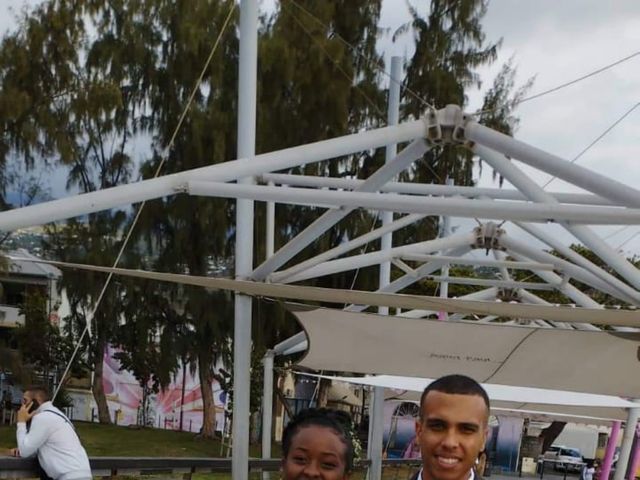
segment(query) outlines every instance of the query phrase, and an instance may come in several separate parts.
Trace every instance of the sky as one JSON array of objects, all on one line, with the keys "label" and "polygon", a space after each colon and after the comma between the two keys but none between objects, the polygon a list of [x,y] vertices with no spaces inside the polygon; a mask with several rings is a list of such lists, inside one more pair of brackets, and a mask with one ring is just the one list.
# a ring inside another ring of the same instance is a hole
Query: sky
[{"label": "sky", "polygon": [[[531,94],[541,92],[577,78],[632,54],[640,49],[640,3],[636,0],[616,0],[612,2],[597,0],[491,0],[483,25],[489,41],[503,40],[498,59],[492,66],[480,70],[485,88],[489,86],[503,63],[512,58],[518,70],[519,84],[535,76]],[[566,159],[571,160],[640,100],[640,55],[618,66],[566,88],[523,104],[517,110],[521,125],[514,136],[518,139]],[[640,185],[640,106],[579,159],[577,164],[632,186]],[[408,56],[412,53],[411,36],[407,34],[394,44],[391,40],[391,33],[408,20],[409,15],[405,0],[384,0],[380,26],[390,32],[380,42],[379,48],[387,60],[393,55]],[[621,226],[596,228],[602,236],[612,235],[608,240],[615,248],[637,233],[623,248],[625,254],[640,253],[640,226],[633,226],[620,231]],[[0,33],[14,24],[8,10],[26,3],[33,4],[38,0],[2,0],[0,7]],[[550,175],[522,166],[532,179],[542,185],[550,179]],[[468,111],[473,111],[481,105],[482,91],[469,93]],[[483,186],[496,185],[491,178],[491,169],[485,166],[482,175],[476,174],[479,184]],[[576,188],[556,179],[546,191],[580,191]],[[53,193],[63,195],[64,176],[54,177]],[[463,229],[470,228],[474,221],[454,220]],[[550,226],[567,242],[572,240],[558,227]],[[274,0],[262,0],[261,9],[273,8]],[[420,10],[426,2],[408,0]]]}]

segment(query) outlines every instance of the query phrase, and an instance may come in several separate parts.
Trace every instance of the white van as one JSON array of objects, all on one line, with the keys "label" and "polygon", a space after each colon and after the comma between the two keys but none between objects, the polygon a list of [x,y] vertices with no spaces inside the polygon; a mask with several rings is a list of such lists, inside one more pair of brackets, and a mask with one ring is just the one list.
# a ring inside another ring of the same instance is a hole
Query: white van
[{"label": "white van", "polygon": [[559,445],[552,445],[543,455],[544,460],[549,460],[554,461],[554,469],[557,470],[562,471],[566,470],[576,472],[580,472],[584,463],[583,458],[579,450],[575,448],[572,448]]}]

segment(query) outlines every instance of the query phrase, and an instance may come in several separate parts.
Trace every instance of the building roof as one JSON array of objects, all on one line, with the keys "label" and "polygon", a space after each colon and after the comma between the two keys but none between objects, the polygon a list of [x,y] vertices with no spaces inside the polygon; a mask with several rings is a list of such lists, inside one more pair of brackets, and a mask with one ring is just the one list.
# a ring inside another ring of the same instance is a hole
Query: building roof
[{"label": "building roof", "polygon": [[[57,279],[62,276],[62,271],[52,265],[36,262],[39,258],[31,254],[25,249],[9,250],[5,256],[9,261],[9,271],[12,273],[29,276],[50,278]],[[22,259],[27,259],[31,261],[20,260]]]}]

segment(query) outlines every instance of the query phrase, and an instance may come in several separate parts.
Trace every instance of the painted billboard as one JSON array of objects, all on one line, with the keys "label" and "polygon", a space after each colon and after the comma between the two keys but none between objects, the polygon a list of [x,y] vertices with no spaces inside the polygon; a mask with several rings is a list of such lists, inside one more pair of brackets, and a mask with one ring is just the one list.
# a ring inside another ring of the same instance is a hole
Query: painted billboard
[{"label": "painted billboard", "polygon": [[[149,396],[146,415],[147,426],[166,429],[187,431],[196,433],[201,430],[203,415],[202,396],[197,370],[193,375],[186,369],[179,368],[169,386],[163,391]],[[135,378],[129,371],[121,369],[120,362],[112,357],[118,350],[110,346],[105,353],[104,360],[103,384],[112,420],[119,425],[142,425],[144,417],[143,412],[143,398],[142,389]],[[97,418],[95,402],[90,392],[76,392],[71,392],[74,402],[73,419],[92,421]],[[216,430],[220,431],[224,430],[226,394],[215,380],[212,387],[216,413]]]}]

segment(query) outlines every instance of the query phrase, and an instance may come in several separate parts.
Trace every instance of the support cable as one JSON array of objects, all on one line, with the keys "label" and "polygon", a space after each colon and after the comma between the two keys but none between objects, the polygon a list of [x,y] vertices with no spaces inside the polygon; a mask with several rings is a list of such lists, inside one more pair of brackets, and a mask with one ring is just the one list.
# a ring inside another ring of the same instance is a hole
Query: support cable
[{"label": "support cable", "polygon": [[[548,95],[578,83],[584,80],[599,74],[628,61],[640,55],[640,51],[637,51],[623,58],[588,73],[579,77],[546,90],[522,99],[511,104],[511,107],[519,106],[523,103]],[[479,110],[469,115],[476,117],[485,113],[491,113],[496,111],[499,107],[496,108],[483,110]]]},{"label": "support cable", "polygon": [[605,66],[595,70],[575,79],[564,83],[544,91],[525,98],[515,104],[518,105],[542,97],[578,83],[581,81],[604,72],[614,67],[634,58],[640,54],[640,50]]},{"label": "support cable", "polygon": [[[609,133],[617,126],[640,105],[640,102],[637,102],[621,116],[608,127],[594,140],[577,155],[569,163],[574,163]],[[554,176],[542,186],[543,190],[545,188],[553,181],[558,177]]]}]

